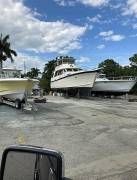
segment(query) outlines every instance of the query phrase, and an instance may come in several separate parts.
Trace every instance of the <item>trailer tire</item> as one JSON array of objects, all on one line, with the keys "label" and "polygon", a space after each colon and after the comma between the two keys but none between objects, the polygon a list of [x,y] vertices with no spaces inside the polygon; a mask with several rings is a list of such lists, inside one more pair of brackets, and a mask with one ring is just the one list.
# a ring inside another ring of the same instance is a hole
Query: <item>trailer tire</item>
[{"label": "trailer tire", "polygon": [[3,103],[3,97],[1,97],[0,101],[1,99],[1,103]]},{"label": "trailer tire", "polygon": [[21,101],[18,99],[16,99],[15,104],[15,108],[17,109],[21,109]]}]

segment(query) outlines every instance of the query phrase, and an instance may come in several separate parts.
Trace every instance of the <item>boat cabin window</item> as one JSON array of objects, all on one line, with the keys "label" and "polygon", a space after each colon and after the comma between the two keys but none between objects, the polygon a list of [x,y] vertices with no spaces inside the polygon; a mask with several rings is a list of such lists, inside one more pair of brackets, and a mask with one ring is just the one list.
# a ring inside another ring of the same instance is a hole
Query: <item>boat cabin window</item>
[{"label": "boat cabin window", "polygon": [[73,71],[73,69],[67,69],[66,68],[67,72]]},{"label": "boat cabin window", "polygon": [[64,70],[60,70],[55,72],[55,76],[58,76],[63,74]]},{"label": "boat cabin window", "polygon": [[57,76],[57,71],[56,71],[54,76]]},{"label": "boat cabin window", "polygon": [[69,71],[74,72],[81,70],[82,69],[76,68],[69,69],[71,68],[65,70],[68,72],[71,72]]},{"label": "boat cabin window", "polygon": [[73,70],[74,72],[82,70],[83,69],[75,68]]},{"label": "boat cabin window", "polygon": [[82,69],[76,68],[66,68],[68,69],[64,69],[56,71],[54,75],[53,74],[54,77],[64,74],[66,72],[75,72],[80,70]]}]

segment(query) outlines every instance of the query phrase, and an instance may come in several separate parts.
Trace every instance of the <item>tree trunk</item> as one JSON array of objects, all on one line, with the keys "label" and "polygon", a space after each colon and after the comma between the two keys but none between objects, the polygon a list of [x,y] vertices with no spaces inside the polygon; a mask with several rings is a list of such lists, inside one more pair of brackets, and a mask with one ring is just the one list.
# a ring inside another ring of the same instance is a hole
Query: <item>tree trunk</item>
[{"label": "tree trunk", "polygon": [[0,59],[0,69],[1,71],[3,67],[3,63]]}]

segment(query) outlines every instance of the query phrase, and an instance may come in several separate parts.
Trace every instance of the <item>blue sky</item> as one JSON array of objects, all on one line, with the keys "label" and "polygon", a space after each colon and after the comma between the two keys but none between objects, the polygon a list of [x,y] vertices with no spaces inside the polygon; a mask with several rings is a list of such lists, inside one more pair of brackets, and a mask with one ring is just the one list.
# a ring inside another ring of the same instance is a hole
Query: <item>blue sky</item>
[{"label": "blue sky", "polygon": [[[15,64],[20,68],[22,67],[24,60],[29,68],[33,66],[38,67],[42,69],[43,65],[49,60],[54,58],[59,55],[70,55],[75,57],[79,66],[89,69],[97,67],[100,62],[108,58],[112,58],[122,65],[126,65],[129,63],[128,58],[137,52],[137,47],[136,43],[137,39],[137,0],[34,0],[7,0],[6,3],[2,0],[0,0],[1,5],[0,9],[3,15],[0,19],[0,25],[2,28],[2,33],[9,33],[10,35],[12,44],[19,54]],[[16,22],[11,22],[11,20]]]}]

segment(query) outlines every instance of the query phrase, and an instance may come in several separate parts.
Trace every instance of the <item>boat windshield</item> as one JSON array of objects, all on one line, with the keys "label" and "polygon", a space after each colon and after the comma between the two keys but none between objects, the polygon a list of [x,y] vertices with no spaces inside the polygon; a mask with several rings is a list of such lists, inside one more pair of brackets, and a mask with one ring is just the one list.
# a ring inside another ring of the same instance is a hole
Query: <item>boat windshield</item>
[{"label": "boat windshield", "polygon": [[71,68],[65,70],[68,72],[73,71],[73,69],[69,69]]},{"label": "boat windshield", "polygon": [[60,70],[55,72],[55,76],[58,76],[63,74],[64,70]]},{"label": "boat windshield", "polygon": [[69,71],[73,72],[80,71],[82,69],[76,68],[70,68],[66,69],[67,72],[71,72]]},{"label": "boat windshield", "polygon": [[83,69],[75,68],[74,67],[73,71],[81,71]]},{"label": "boat windshield", "polygon": [[10,71],[5,70],[1,70],[3,71],[0,71],[0,78],[20,78],[21,76],[21,75],[20,71],[14,70],[16,71],[11,70],[13,71],[8,70]]}]

